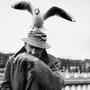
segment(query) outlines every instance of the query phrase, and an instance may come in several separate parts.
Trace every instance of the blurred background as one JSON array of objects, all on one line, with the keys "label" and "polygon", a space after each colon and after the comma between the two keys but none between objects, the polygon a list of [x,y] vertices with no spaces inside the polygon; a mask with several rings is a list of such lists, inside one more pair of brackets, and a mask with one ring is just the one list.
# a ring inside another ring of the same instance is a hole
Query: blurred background
[{"label": "blurred background", "polygon": [[[48,42],[51,46],[52,47],[48,50],[47,51],[53,55],[57,57],[57,58],[60,62],[60,67],[59,69],[63,76],[70,79],[71,77],[74,78],[78,77],[82,78],[89,78],[90,80],[90,24],[90,0],[30,0],[30,1],[35,8],[39,8],[42,14],[44,13],[53,6],[56,6],[63,9],[69,13],[70,13],[72,17],[77,21],[75,22],[70,22],[64,19],[55,16],[48,19],[44,22],[44,26],[46,29],[45,33],[47,34],[48,38]],[[20,0],[0,0],[0,73],[2,73],[4,72],[6,63],[10,57],[16,53],[24,44],[21,40],[21,38],[25,38],[26,37],[28,32],[31,30],[32,20],[32,16],[26,11],[14,10],[16,9],[11,8],[11,5],[15,3],[13,2],[22,1]],[[2,80],[2,76],[0,76],[1,78]],[[90,86],[89,88],[88,90],[90,89]],[[80,90],[82,89],[77,89]]]}]

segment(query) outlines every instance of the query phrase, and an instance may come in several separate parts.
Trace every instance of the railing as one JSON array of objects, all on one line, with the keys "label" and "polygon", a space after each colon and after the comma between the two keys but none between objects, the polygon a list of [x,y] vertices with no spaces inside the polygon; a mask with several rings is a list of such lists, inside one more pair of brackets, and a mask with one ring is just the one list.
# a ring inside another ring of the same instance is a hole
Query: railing
[{"label": "railing", "polygon": [[[64,74],[63,77],[64,75],[65,87],[61,90],[90,90],[90,76],[88,77],[85,76],[80,78],[81,77],[76,77],[74,74],[74,78],[67,76],[66,78]],[[0,74],[0,84],[3,78],[3,74]],[[79,75],[82,76],[82,74]],[[67,75],[69,75],[68,73]],[[71,74],[70,73],[70,75],[71,75]]]},{"label": "railing", "polygon": [[86,84],[88,85],[66,85],[65,88],[61,89],[64,90],[90,90],[90,84]]},{"label": "railing", "polygon": [[65,88],[62,90],[90,90],[90,79],[86,78],[87,79],[84,78],[80,79],[76,78],[78,79],[65,79]]},{"label": "railing", "polygon": [[80,74],[74,74],[76,73],[71,74],[67,73],[69,74],[64,75],[65,86],[66,87],[61,90],[90,90],[90,74],[88,73],[84,74],[86,73]]}]

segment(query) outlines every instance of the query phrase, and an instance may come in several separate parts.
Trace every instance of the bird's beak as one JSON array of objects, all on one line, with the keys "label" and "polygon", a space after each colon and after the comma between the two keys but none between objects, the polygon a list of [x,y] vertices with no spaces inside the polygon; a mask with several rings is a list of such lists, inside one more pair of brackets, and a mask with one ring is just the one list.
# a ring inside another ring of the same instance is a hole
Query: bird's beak
[{"label": "bird's beak", "polygon": [[40,13],[35,13],[37,15]]}]

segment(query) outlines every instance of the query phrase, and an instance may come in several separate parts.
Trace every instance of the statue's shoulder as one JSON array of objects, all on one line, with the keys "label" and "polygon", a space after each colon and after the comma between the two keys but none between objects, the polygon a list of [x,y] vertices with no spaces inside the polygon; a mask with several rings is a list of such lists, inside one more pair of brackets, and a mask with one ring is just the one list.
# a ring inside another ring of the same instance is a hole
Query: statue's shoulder
[{"label": "statue's shoulder", "polygon": [[8,62],[11,63],[13,62],[15,57],[14,56],[16,55],[13,55],[9,57]]},{"label": "statue's shoulder", "polygon": [[59,63],[59,60],[54,56],[50,54],[48,54],[49,64],[47,65],[51,66],[56,63]]}]

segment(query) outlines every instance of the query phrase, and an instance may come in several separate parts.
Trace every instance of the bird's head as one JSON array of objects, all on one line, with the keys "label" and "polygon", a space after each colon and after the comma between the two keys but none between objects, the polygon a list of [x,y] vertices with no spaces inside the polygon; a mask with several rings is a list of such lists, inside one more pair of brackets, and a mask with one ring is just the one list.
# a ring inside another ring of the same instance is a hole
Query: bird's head
[{"label": "bird's head", "polygon": [[40,12],[40,11],[37,7],[34,12],[37,16]]}]

